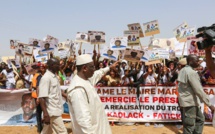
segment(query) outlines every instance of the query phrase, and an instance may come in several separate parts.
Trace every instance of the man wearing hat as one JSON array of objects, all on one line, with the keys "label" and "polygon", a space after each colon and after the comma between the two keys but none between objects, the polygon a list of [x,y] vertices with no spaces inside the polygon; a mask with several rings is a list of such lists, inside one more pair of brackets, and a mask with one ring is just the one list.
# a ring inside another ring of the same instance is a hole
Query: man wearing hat
[{"label": "man wearing hat", "polygon": [[72,120],[72,129],[74,134],[110,134],[112,133],[109,125],[107,117],[104,110],[104,107],[94,87],[97,82],[111,69],[117,68],[116,67],[118,63],[119,62],[116,62],[109,67],[103,68],[99,70],[95,71],[95,67],[93,63],[93,61],[90,55],[86,54],[77,57],[76,60],[77,74],[78,75],[74,76],[73,80],[68,89],[67,94],[68,101],[71,120]]}]

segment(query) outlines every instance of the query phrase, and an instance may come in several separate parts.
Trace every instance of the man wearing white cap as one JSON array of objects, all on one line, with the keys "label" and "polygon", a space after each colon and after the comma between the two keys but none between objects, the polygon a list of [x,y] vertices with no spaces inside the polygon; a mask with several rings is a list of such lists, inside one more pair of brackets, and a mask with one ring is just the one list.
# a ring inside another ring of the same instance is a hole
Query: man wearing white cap
[{"label": "man wearing white cap", "polygon": [[104,75],[111,69],[115,69],[118,62],[116,62],[109,67],[108,67],[95,71],[95,67],[93,63],[93,61],[90,55],[86,54],[77,57],[76,58],[77,75],[74,78],[67,91],[68,97],[67,95],[68,101],[70,114],[72,122],[72,129],[74,134],[110,134],[112,133],[109,125],[107,117],[104,110],[104,107],[94,87],[95,85],[102,77]]}]

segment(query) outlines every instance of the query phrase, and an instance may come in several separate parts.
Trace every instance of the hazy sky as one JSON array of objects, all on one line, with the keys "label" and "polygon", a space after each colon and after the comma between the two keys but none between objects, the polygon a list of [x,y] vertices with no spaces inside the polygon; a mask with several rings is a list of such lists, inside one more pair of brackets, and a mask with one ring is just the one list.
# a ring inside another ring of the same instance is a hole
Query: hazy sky
[{"label": "hazy sky", "polygon": [[[176,1],[172,0],[130,0],[87,0],[0,0],[0,56],[5,56],[14,55],[14,50],[10,50],[9,45],[9,39],[16,39],[22,42],[28,43],[28,38],[36,38],[41,39],[48,34],[58,38],[61,41],[65,41],[66,39],[70,39],[74,40],[77,32],[86,32],[89,30],[105,31],[107,43],[108,45],[111,37],[119,36],[123,36],[123,31],[127,29],[127,24],[134,23],[140,23],[143,29],[143,23],[158,19],[161,33],[156,35],[155,38],[170,38],[174,36],[172,30],[186,20],[189,26],[195,26],[199,27],[204,26],[208,26],[215,23],[215,19],[214,15],[215,11],[215,0],[206,0],[202,1],[198,0],[180,0]],[[142,45],[147,45],[149,41],[149,37],[146,37],[141,40]],[[90,44],[84,44],[83,47],[90,46]]]}]

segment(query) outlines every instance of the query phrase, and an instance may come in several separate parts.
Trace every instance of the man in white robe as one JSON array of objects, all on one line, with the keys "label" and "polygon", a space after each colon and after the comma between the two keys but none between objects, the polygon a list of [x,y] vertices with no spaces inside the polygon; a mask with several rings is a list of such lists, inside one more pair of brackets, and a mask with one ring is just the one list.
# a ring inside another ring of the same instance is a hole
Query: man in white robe
[{"label": "man in white robe", "polygon": [[93,63],[93,61],[90,55],[86,54],[77,57],[76,60],[77,71],[77,75],[75,75],[67,91],[67,95],[71,120],[72,122],[72,130],[74,134],[112,134],[111,129],[106,115],[104,109],[104,107],[94,87],[95,85],[102,77],[104,75],[111,69],[115,69],[118,62],[116,62],[109,67],[108,67],[95,71],[95,67]]}]

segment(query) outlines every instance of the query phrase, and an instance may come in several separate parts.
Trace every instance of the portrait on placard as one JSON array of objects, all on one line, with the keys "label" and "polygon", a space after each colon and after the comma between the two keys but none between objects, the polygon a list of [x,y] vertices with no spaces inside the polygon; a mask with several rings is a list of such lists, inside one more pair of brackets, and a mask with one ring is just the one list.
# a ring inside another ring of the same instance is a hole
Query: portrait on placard
[{"label": "portrait on placard", "polygon": [[119,56],[118,51],[111,50],[110,47],[106,46],[105,46],[102,51],[102,52],[101,56],[108,59],[116,61],[118,58],[118,54]]},{"label": "portrait on placard", "polygon": [[152,42],[152,47],[155,48],[163,48],[169,51],[170,52],[171,52],[175,50],[175,43],[176,39],[174,38],[170,38],[168,39],[153,39]]},{"label": "portrait on placard", "polygon": [[88,36],[90,37],[89,40],[90,38],[90,43],[93,44],[105,44],[105,33],[101,31],[88,31]]},{"label": "portrait on placard", "polygon": [[178,39],[179,42],[186,42],[187,38],[190,37],[195,36],[195,34],[196,28],[194,27],[189,27],[191,28],[187,28],[181,31],[180,35]]},{"label": "portrait on placard", "polygon": [[127,46],[137,46],[138,45],[139,47],[140,43],[139,34],[139,30],[135,30],[131,31],[130,30],[126,30],[125,32],[124,30],[124,37],[127,37],[127,43],[128,41],[127,45],[128,44]]},{"label": "portrait on placard", "polygon": [[88,33],[81,32],[77,32],[75,40],[75,42],[80,42],[87,43],[88,41]]},{"label": "portrait on placard", "polygon": [[173,30],[173,32],[177,40],[179,40],[179,39],[181,35],[182,31],[188,28],[188,24],[185,22],[184,22],[181,24]]},{"label": "portrait on placard", "polygon": [[110,48],[113,50],[125,50],[127,46],[128,40],[127,42],[127,37],[119,37],[115,38],[111,38],[110,43]]},{"label": "portrait on placard", "polygon": [[28,74],[32,74],[36,73],[36,69],[38,69],[37,63],[32,63],[34,64],[28,64],[24,66]]},{"label": "portrait on placard", "polygon": [[34,47],[35,48],[40,48],[41,44],[43,41],[38,39],[33,38],[29,38],[29,45]]},{"label": "portrait on placard", "polygon": [[42,53],[50,53],[50,52],[54,51],[55,45],[47,41],[45,41],[42,43],[40,48]]},{"label": "portrait on placard", "polygon": [[56,48],[58,43],[59,43],[59,40],[56,38],[52,36],[48,35],[47,35],[45,39],[46,42],[48,42],[54,46],[51,47]]},{"label": "portrait on placard", "polygon": [[132,49],[126,48],[126,50],[124,52],[124,59],[128,61],[135,62],[137,62],[141,60],[141,56],[142,58],[144,54],[144,51]]},{"label": "portrait on placard", "polygon": [[144,37],[143,31],[141,27],[140,23],[134,23],[132,24],[128,24],[128,29],[133,31],[134,30],[139,30],[139,37]]},{"label": "portrait on placard", "polygon": [[15,49],[17,45],[17,41],[15,40],[10,40],[10,49]]},{"label": "portrait on placard", "polygon": [[23,52],[25,57],[26,56],[30,56],[31,57],[33,53],[33,48],[34,50],[33,46],[27,45],[28,44],[24,45]]},{"label": "portrait on placard", "polygon": [[161,33],[160,32],[158,21],[159,20],[153,20],[155,21],[148,22],[143,24],[145,33],[145,36],[149,36],[157,34]]},{"label": "portrait on placard", "polygon": [[[195,37],[191,37],[187,39],[189,40],[186,41],[187,45],[187,53],[188,55],[191,54],[199,55],[199,52],[202,50],[199,50],[197,46],[197,41],[198,43],[199,39]],[[202,51],[204,51],[203,49]]]},{"label": "portrait on placard", "polygon": [[42,53],[40,49],[34,49],[33,51],[34,57],[37,62],[41,62],[46,63],[48,59],[48,54],[46,53]]},{"label": "portrait on placard", "polygon": [[24,52],[23,52],[25,45],[21,43],[18,43],[18,44],[15,49],[15,53],[17,56],[24,57]]}]

